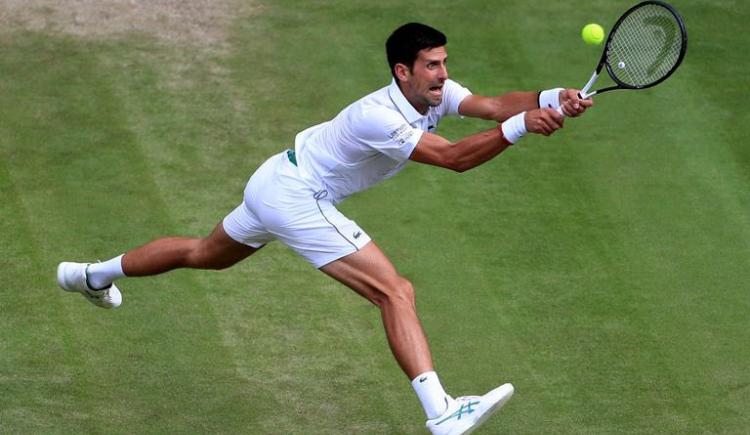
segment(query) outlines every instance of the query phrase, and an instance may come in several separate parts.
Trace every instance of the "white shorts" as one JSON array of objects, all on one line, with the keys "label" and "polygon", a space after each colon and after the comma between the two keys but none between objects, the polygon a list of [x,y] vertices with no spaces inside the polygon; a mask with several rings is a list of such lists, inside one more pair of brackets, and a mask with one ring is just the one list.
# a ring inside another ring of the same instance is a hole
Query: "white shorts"
[{"label": "white shorts", "polygon": [[297,167],[290,162],[285,151],[272,157],[262,164],[250,178],[244,192],[244,202],[223,219],[223,228],[231,238],[246,245],[257,248],[275,239],[289,246],[317,268],[362,249],[371,239],[355,222],[349,219],[336,209],[331,201],[327,199],[328,193],[324,190],[316,191],[299,179]]}]

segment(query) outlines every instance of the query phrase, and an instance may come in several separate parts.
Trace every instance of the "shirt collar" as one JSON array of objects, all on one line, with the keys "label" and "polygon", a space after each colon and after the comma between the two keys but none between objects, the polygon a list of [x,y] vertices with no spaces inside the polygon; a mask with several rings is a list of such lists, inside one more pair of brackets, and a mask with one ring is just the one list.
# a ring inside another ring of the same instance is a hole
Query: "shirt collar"
[{"label": "shirt collar", "polygon": [[410,124],[422,119],[425,115],[420,114],[408,101],[400,89],[395,79],[391,79],[393,80],[388,88],[388,92],[391,99],[397,107],[398,109]]}]

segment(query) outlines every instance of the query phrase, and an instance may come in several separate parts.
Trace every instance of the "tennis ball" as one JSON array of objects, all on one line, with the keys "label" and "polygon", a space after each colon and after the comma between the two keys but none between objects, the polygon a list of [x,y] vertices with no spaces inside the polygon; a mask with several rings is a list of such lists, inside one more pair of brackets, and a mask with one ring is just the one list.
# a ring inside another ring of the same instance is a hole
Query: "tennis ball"
[{"label": "tennis ball", "polygon": [[603,42],[604,38],[604,30],[599,24],[590,23],[583,27],[581,35],[585,43],[591,45],[599,45]]}]

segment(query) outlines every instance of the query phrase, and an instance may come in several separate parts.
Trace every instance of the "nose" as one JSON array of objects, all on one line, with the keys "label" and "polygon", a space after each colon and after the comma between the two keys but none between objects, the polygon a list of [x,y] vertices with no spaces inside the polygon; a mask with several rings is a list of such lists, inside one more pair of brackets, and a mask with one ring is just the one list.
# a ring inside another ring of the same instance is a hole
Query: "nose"
[{"label": "nose", "polygon": [[444,63],[440,68],[439,72],[438,73],[438,78],[442,80],[443,81],[448,79],[448,72],[447,67]]}]

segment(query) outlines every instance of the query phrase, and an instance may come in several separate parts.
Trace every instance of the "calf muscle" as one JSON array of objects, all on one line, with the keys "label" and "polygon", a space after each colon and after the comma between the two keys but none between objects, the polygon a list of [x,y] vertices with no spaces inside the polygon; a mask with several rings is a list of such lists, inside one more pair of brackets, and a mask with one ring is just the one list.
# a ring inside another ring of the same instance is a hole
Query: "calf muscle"
[{"label": "calf muscle", "polygon": [[432,359],[427,340],[417,314],[413,287],[409,281],[398,274],[392,264],[373,241],[361,250],[320,268],[323,272],[346,285],[379,307],[389,345],[394,356],[405,374],[411,379],[422,373],[433,370]]},{"label": "calf muscle", "polygon": [[224,231],[220,222],[211,234],[205,238],[171,237],[160,238],[128,252],[123,256],[122,265],[124,274],[131,277],[156,275],[180,268],[209,269],[223,269],[229,267],[246,258],[259,249],[247,246],[233,240]]}]

